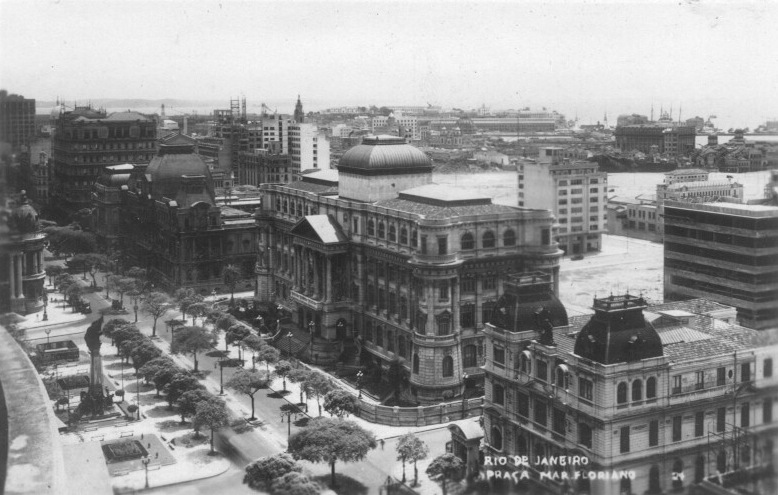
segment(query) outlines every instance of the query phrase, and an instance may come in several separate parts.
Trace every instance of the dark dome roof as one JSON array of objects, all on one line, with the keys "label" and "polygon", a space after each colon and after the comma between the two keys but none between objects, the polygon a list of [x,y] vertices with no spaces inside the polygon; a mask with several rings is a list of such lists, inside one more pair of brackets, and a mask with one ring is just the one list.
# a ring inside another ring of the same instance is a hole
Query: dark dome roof
[{"label": "dark dome roof", "polygon": [[426,154],[414,146],[407,144],[404,138],[386,135],[364,137],[362,143],[346,151],[340,160],[338,167],[339,170],[357,169],[361,170],[376,169],[422,169],[431,170],[431,160]]},{"label": "dark dome roof", "polygon": [[574,349],[574,353],[584,358],[603,364],[611,364],[636,361],[664,355],[661,339],[653,326],[643,317],[643,309],[647,306],[642,297],[638,298],[628,294],[623,296],[613,296],[595,300],[594,306],[595,312],[591,319],[581,330],[577,336]]},{"label": "dark dome roof", "polygon": [[25,234],[37,232],[39,229],[38,212],[29,204],[24,191],[22,191],[19,205],[12,210],[8,220],[8,226],[11,234]]},{"label": "dark dome roof", "polygon": [[541,272],[528,272],[508,275],[505,284],[505,292],[498,301],[488,322],[497,327],[513,332],[518,332],[530,330],[540,331],[542,326],[541,317],[548,320],[553,327],[568,326],[568,316],[563,305],[555,295],[552,289],[551,275]]},{"label": "dark dome roof", "polygon": [[209,169],[203,158],[194,153],[194,147],[190,145],[176,145],[172,146],[160,145],[159,153],[151,161],[145,171],[146,175],[150,177],[152,185],[152,195],[158,199],[162,197],[175,198],[177,193],[182,186],[182,176],[204,176],[211,196],[213,196],[213,180]]}]

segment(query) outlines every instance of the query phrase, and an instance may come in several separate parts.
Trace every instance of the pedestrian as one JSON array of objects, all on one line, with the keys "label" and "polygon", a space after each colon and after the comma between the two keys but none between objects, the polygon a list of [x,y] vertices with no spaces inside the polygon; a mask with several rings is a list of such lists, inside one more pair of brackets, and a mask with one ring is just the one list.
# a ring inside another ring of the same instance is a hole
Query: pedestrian
[{"label": "pedestrian", "polygon": [[380,439],[380,441],[381,449],[384,450],[385,442],[385,440],[384,439]]}]

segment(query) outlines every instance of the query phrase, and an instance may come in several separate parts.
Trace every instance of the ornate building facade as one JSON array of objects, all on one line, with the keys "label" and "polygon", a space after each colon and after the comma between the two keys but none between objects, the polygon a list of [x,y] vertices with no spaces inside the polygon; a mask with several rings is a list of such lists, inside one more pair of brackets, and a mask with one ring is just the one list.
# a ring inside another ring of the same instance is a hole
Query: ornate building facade
[{"label": "ornate building facade", "polygon": [[46,234],[40,231],[37,212],[29,203],[23,190],[21,196],[16,205],[9,210],[0,211],[0,273],[0,313],[13,312],[22,315],[38,312],[44,309],[45,291],[44,287],[45,279],[43,251]]},{"label": "ornate building facade", "polygon": [[135,265],[148,269],[152,279],[166,287],[193,287],[204,293],[223,288],[222,268],[230,263],[241,268],[245,280],[238,285],[239,289],[253,288],[253,274],[257,253],[254,219],[252,214],[232,207],[217,204],[210,170],[202,158],[194,152],[194,146],[186,141],[169,140],[166,144],[161,144],[158,153],[148,165],[123,165],[106,168],[94,187],[93,200],[98,236],[110,246],[122,246],[121,252],[127,257],[121,264],[128,266]]},{"label": "ornate building facade", "polygon": [[[778,425],[774,420],[773,406],[778,394],[778,380],[772,369],[778,346],[756,331],[735,325],[735,309],[702,299],[649,306],[643,298],[627,295],[594,299],[594,314],[569,317],[542,280],[525,276],[511,281],[505,298],[485,330],[487,359],[484,413],[484,456],[528,456],[527,464],[511,468],[528,473],[530,478],[505,488],[523,493],[540,491],[541,484],[546,492],[609,495],[680,492],[692,493],[690,486],[703,483],[731,486],[745,479],[753,493],[773,492],[761,477],[771,471]],[[563,465],[542,464],[542,459],[584,460]],[[462,445],[455,445],[455,453],[465,456]]]},{"label": "ornate building facade", "polygon": [[423,152],[395,136],[370,136],[342,156],[338,170],[303,175],[302,180],[288,184],[262,184],[263,206],[257,213],[260,249],[257,273],[257,299],[285,306],[298,326],[310,332],[305,353],[312,362],[333,363],[348,346],[356,346],[363,364],[369,362],[387,371],[391,363],[400,363],[410,374],[408,394],[417,402],[427,404],[461,394],[466,376],[481,377],[483,329],[502,290],[507,274],[530,269],[545,270],[556,281],[561,253],[553,240],[551,212],[492,204],[491,199],[464,190],[431,184],[431,161]]}]

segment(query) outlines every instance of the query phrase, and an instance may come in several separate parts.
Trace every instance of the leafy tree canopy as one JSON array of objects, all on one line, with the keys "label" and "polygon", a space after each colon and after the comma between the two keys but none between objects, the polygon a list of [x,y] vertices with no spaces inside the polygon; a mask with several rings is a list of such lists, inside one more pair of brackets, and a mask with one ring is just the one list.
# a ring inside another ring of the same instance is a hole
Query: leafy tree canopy
[{"label": "leafy tree canopy", "polygon": [[329,413],[338,417],[343,417],[349,414],[357,414],[359,410],[359,400],[354,396],[348,392],[342,389],[336,389],[327,393],[324,398],[324,409]]},{"label": "leafy tree canopy", "polygon": [[259,458],[246,466],[243,482],[253,489],[266,491],[270,490],[270,486],[273,480],[278,479],[292,472],[302,473],[302,468],[289,453],[284,452],[273,456]]}]

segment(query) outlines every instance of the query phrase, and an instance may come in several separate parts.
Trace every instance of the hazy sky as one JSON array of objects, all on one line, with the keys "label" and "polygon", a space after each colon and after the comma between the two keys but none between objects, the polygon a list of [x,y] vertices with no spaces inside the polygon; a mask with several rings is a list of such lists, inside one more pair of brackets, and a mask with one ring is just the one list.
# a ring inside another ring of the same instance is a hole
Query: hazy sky
[{"label": "hazy sky", "polygon": [[727,2],[658,0],[639,4],[609,1],[477,2],[429,1],[423,2],[178,1],[0,0],[0,87],[36,99],[157,98],[220,99],[245,95],[250,105],[263,101],[291,113],[296,95],[301,93],[307,111],[347,104],[433,104],[471,109],[483,103],[492,108],[549,107],[587,123],[607,113],[612,123],[619,113],[649,113],[653,101],[657,117],[660,106],[683,110],[682,117],[717,115],[719,125],[755,125],[778,114],[778,1]]}]

